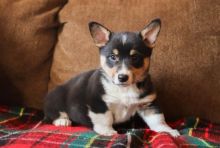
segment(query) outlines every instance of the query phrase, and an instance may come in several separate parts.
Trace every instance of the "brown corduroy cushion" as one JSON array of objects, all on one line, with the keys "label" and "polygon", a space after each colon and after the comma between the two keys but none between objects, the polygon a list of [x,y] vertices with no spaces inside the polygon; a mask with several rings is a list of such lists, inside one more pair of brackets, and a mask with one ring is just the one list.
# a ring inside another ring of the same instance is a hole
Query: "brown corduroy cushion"
[{"label": "brown corduroy cushion", "polygon": [[67,22],[59,38],[54,57],[51,74],[50,88],[55,86],[83,71],[91,69],[99,66],[99,59],[98,50],[95,46],[90,36],[87,25],[89,21],[98,21],[114,31],[139,31],[152,19],[159,16],[162,20],[162,29],[152,56],[151,72],[158,91],[158,99],[160,99],[161,104],[167,117],[195,116],[199,116],[203,118],[210,119],[215,122],[220,122],[220,73],[219,26],[220,19],[219,18],[219,0],[209,0],[205,1],[197,0],[184,0],[180,1],[174,0],[107,0],[95,0],[91,1],[83,0],[79,1],[75,0],[71,0],[61,12],[61,21]]},{"label": "brown corduroy cushion", "polygon": [[26,105],[32,107],[41,108],[44,96],[47,91],[47,87],[49,79],[50,68],[52,60],[53,50],[56,42],[59,23],[57,17],[59,11],[67,0],[0,0],[0,103],[4,103],[18,105]]}]

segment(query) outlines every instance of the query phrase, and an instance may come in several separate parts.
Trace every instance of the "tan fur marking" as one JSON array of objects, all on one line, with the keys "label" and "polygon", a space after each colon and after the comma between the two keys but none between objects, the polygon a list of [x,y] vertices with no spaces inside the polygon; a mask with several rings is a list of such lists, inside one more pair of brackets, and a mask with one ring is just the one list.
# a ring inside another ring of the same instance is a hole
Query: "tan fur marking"
[{"label": "tan fur marking", "polygon": [[119,55],[119,50],[117,49],[113,49],[113,53],[116,55]]},{"label": "tan fur marking", "polygon": [[117,68],[116,67],[110,68],[106,65],[106,57],[102,56],[100,57],[101,65],[101,66],[108,75],[109,76],[112,78],[114,77],[117,71]]},{"label": "tan fur marking", "polygon": [[135,80],[133,80],[137,82],[138,81],[142,81],[144,79],[144,75],[146,71],[149,67],[150,63],[150,59],[149,58],[145,58],[144,61],[144,65],[140,68],[132,68],[132,70],[134,77]]},{"label": "tan fur marking", "polygon": [[130,53],[131,56],[137,54],[138,53],[137,50],[132,49],[131,48]]}]

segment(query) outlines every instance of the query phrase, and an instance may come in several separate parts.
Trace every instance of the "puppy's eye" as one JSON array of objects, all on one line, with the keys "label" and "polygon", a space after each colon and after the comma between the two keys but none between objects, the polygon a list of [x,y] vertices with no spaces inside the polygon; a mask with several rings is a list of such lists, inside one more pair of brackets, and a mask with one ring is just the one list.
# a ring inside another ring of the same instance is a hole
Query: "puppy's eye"
[{"label": "puppy's eye", "polygon": [[112,61],[116,61],[117,59],[117,57],[113,54],[112,53],[109,57],[110,60]]},{"label": "puppy's eye", "polygon": [[138,61],[139,60],[139,56],[136,54],[131,56],[132,61]]}]

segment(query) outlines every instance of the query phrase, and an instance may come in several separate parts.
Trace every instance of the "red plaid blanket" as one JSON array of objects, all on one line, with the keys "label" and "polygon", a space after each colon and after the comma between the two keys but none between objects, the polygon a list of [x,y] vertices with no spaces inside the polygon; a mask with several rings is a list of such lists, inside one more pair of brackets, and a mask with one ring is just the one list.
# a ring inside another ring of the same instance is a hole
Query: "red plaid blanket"
[{"label": "red plaid blanket", "polygon": [[220,125],[211,123],[207,121],[196,118],[188,118],[179,120],[169,125],[180,130],[181,136],[177,138],[174,138],[169,135],[165,133],[157,133],[152,131],[148,129],[133,129],[127,130],[126,134],[120,134],[109,137],[105,136],[98,135],[94,132],[87,128],[78,126],[76,127],[56,127],[52,125],[47,124],[43,124],[41,121],[43,116],[41,112],[33,109],[24,108],[16,107],[12,107],[0,106],[0,146],[9,147],[23,148],[28,147],[75,147],[73,148],[87,147],[130,147],[128,146],[137,148],[140,147],[220,147]]}]

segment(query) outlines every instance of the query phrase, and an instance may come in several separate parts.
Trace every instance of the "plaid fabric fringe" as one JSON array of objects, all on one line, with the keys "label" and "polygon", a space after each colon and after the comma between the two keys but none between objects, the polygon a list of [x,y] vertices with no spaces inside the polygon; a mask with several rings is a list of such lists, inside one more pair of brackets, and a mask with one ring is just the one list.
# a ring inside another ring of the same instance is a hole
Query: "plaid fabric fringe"
[{"label": "plaid fabric fringe", "polygon": [[115,147],[132,147],[136,148],[149,147],[191,147],[220,147],[220,124],[213,124],[205,120],[197,118],[189,118],[181,119],[177,121],[169,124],[173,127],[176,128],[180,131],[181,135],[180,137],[176,138],[171,137],[168,133],[157,133],[150,130],[146,128],[144,129],[133,129],[127,130],[125,134],[119,134],[112,136],[102,136],[97,134],[89,128],[79,126],[71,127],[56,127],[52,125],[48,124],[43,124],[42,121],[43,116],[42,112],[33,109],[18,107],[14,107],[0,106],[0,147],[14,147],[18,148],[33,147],[41,148],[50,147],[66,147],[83,148],[92,147],[97,148],[108,147],[106,148]]}]

